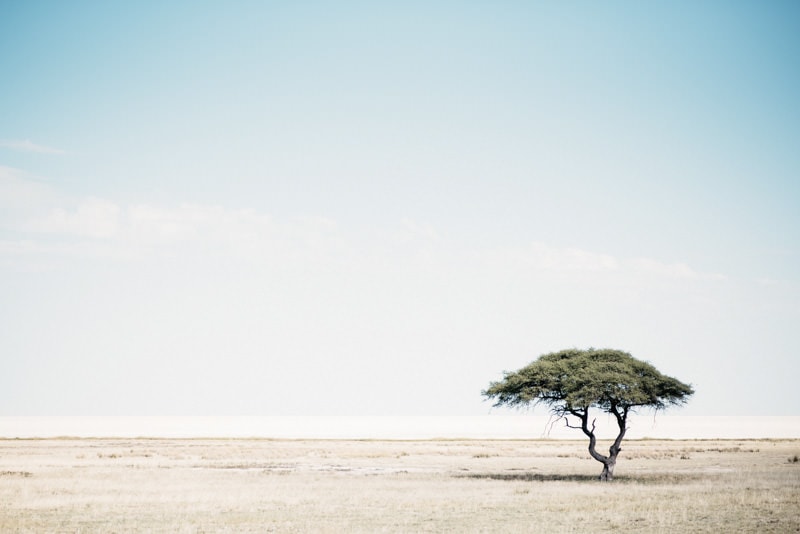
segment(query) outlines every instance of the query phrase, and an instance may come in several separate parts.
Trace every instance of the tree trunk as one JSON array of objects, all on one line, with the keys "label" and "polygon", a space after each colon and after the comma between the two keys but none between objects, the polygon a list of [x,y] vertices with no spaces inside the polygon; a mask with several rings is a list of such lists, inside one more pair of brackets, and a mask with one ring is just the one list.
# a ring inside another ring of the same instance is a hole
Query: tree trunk
[{"label": "tree trunk", "polygon": [[628,409],[624,408],[621,413],[613,406],[610,412],[616,417],[619,428],[619,432],[614,442],[609,449],[609,455],[607,456],[598,453],[596,449],[596,438],[594,433],[595,427],[595,421],[593,420],[590,430],[588,423],[588,415],[589,409],[587,406],[582,412],[575,410],[571,410],[571,413],[581,419],[581,428],[584,433],[589,439],[589,453],[594,459],[603,464],[603,470],[600,475],[599,480],[604,482],[613,480],[613,474],[619,452],[621,451],[621,443],[627,430],[626,423]]},{"label": "tree trunk", "polygon": [[613,457],[608,457],[608,459],[603,462],[604,466],[603,470],[599,478],[600,481],[613,481],[613,473],[616,463],[616,456]]}]

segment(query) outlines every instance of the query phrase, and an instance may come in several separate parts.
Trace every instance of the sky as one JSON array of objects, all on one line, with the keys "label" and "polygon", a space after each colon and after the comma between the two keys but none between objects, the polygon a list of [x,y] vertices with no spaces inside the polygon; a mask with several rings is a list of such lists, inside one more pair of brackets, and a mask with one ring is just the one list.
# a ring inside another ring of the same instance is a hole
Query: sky
[{"label": "sky", "polygon": [[800,321],[800,8],[797,2],[147,2],[32,1],[0,3],[0,415],[499,415],[480,394],[487,385],[545,353],[566,348],[619,348],[694,386],[696,393],[681,415],[799,415],[799,364],[794,336]]}]

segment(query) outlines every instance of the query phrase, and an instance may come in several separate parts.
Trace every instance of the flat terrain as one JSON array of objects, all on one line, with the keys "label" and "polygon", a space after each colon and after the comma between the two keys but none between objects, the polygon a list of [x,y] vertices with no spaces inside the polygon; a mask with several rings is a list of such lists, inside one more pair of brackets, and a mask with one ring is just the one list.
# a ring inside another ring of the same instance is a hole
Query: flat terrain
[{"label": "flat terrain", "polygon": [[800,440],[629,441],[623,444],[614,482],[605,484],[595,480],[602,466],[588,457],[585,441],[488,441],[466,440],[381,441],[226,439],[48,439],[40,440],[0,440],[0,532],[117,532],[140,531],[193,532],[664,532],[800,532],[800,462],[792,461],[800,452]]}]

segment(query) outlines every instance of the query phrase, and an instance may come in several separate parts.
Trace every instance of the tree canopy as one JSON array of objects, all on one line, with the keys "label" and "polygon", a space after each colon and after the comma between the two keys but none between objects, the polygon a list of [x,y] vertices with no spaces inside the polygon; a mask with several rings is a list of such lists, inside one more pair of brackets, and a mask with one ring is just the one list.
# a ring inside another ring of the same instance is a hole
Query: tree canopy
[{"label": "tree canopy", "polygon": [[561,415],[595,406],[604,411],[627,410],[639,407],[665,408],[671,405],[682,405],[693,392],[693,388],[672,377],[663,374],[647,362],[636,359],[628,353],[620,350],[591,348],[587,350],[569,349],[543,355],[533,362],[517,371],[506,373],[502,381],[492,383],[483,395],[497,399],[496,406],[506,405],[513,406],[532,404],[545,404]]},{"label": "tree canopy", "polygon": [[[575,416],[581,423],[580,429],[590,438],[589,453],[605,466],[601,479],[610,480],[622,440],[625,434],[628,414],[638,408],[660,409],[684,404],[694,392],[691,386],[662,373],[649,363],[635,358],[628,353],[620,350],[591,348],[586,350],[569,349],[543,355],[518,371],[505,373],[503,380],[491,383],[482,395],[496,400],[495,406],[518,406],[542,404],[548,406],[552,413],[562,417]],[[595,449],[594,423],[589,427],[589,408],[597,408],[614,416],[619,426],[619,433],[607,456],[599,454]]]}]

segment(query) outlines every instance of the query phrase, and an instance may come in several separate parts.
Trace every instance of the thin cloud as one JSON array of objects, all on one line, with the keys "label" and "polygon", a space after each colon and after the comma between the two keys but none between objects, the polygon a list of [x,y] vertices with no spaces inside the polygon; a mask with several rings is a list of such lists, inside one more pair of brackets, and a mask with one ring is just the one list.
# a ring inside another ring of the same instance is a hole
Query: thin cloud
[{"label": "thin cloud", "polygon": [[54,209],[45,217],[31,221],[27,226],[30,231],[55,234],[66,234],[80,237],[97,238],[106,238],[113,237],[119,229],[121,208],[114,203],[103,199],[90,197],[82,201],[74,211],[61,208]]},{"label": "thin cloud", "polygon": [[[611,277],[641,281],[645,280],[726,280],[725,275],[699,271],[682,262],[668,262],[646,257],[620,257],[572,247],[561,247],[538,242],[519,247],[502,247],[498,249],[472,248],[458,252],[447,246],[432,226],[405,219],[400,221],[401,231],[387,229],[373,233],[374,239],[364,242],[360,237],[341,231],[333,220],[311,218],[276,221],[267,214],[248,209],[230,209],[219,206],[188,204],[168,207],[145,204],[126,206],[105,199],[89,197],[51,207],[44,212],[16,224],[16,228],[25,232],[66,236],[104,241],[110,256],[123,259],[147,257],[167,252],[171,255],[187,254],[192,258],[230,254],[247,263],[294,265],[362,266],[366,269],[382,270],[387,265],[402,263],[411,269],[423,266],[426,271],[439,266],[443,269],[458,269],[468,257],[486,267],[492,278],[505,278],[511,273],[522,273],[523,277],[533,276],[538,280],[563,279],[607,281]],[[19,185],[12,172],[7,171],[6,182]],[[22,197],[20,193],[7,195],[12,199]],[[73,242],[69,245],[86,251]],[[27,248],[16,251],[22,254]]]},{"label": "thin cloud", "polygon": [[618,271],[621,262],[609,254],[601,254],[570,247],[558,247],[539,242],[535,242],[525,247],[510,247],[498,249],[491,252],[487,259],[489,263],[496,265],[514,267],[546,272],[607,272]]},{"label": "thin cloud", "polygon": [[651,258],[638,257],[632,258],[618,257],[608,254],[594,252],[572,247],[559,247],[540,242],[536,242],[524,247],[513,247],[491,251],[487,262],[504,269],[510,267],[522,268],[540,272],[585,274],[590,273],[598,275],[616,273],[625,276],[643,275],[663,279],[706,280],[727,280],[725,274],[701,272],[682,262],[669,263]]},{"label": "thin cloud", "polygon": [[4,140],[0,142],[0,147],[9,149],[20,152],[24,152],[55,155],[63,155],[67,154],[67,151],[60,149],[34,143],[29,140]]},{"label": "thin cloud", "polygon": [[635,258],[625,261],[629,266],[636,271],[647,273],[665,278],[682,279],[707,280],[726,280],[728,276],[718,273],[700,272],[681,262],[673,263],[666,263],[650,258]]}]

